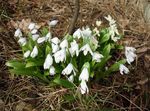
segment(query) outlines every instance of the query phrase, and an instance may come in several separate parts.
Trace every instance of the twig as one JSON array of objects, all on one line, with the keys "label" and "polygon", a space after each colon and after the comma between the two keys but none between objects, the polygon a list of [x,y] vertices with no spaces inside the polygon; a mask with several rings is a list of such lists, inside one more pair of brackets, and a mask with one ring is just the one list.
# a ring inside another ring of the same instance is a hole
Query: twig
[{"label": "twig", "polygon": [[73,32],[75,25],[76,22],[78,18],[80,7],[80,2],[79,4],[80,0],[75,0],[75,10],[72,20],[70,24],[69,31],[68,33],[71,35]]}]

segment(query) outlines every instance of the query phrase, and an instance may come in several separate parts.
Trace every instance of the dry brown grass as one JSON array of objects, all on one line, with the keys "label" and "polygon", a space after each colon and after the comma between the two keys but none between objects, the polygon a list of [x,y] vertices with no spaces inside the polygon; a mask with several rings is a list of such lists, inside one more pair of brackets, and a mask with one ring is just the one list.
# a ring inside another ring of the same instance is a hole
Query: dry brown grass
[{"label": "dry brown grass", "polygon": [[[16,53],[20,53],[19,47],[16,41],[13,37],[14,29],[10,21],[14,21],[31,18],[34,22],[43,23],[50,19],[56,18],[60,21],[55,31],[55,35],[62,37],[68,30],[68,24],[72,16],[73,4],[71,0],[35,0],[30,1],[28,0],[18,0],[21,2],[17,3],[17,0],[8,0],[8,2],[4,1],[0,1],[0,24],[1,22],[0,31],[0,111],[21,111],[25,110],[27,111],[66,110],[87,110],[91,111],[103,109],[108,108],[116,110],[131,111],[148,111],[149,106],[150,102],[149,81],[150,73],[150,45],[149,47],[150,39],[150,35],[148,26],[143,17],[142,8],[139,4],[141,2],[134,2],[139,0],[130,1],[124,0],[113,0],[111,1],[97,0],[97,2],[88,2],[85,0],[81,0],[81,6],[80,15],[75,28],[85,26],[89,23],[92,27],[96,20],[104,20],[103,16],[110,14],[117,20],[120,30],[125,36],[123,43],[136,47],[138,56],[137,62],[133,65],[131,73],[128,75],[123,76],[116,74],[108,78],[105,78],[98,83],[91,83],[91,93],[87,96],[83,96],[79,95],[76,91],[69,90],[59,87],[53,87],[45,86],[44,84],[38,83],[36,79],[17,77],[12,78],[9,73],[5,64],[6,61],[12,58],[17,57]],[[72,101],[68,101],[63,98],[67,94],[74,95],[75,99]],[[71,2],[69,5],[67,1]]]}]

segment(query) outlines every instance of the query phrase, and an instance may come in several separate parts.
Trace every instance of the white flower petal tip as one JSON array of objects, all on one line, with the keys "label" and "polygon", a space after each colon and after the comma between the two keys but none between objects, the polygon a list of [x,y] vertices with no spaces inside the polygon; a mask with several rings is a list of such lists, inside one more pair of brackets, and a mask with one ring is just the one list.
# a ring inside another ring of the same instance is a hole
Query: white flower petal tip
[{"label": "white flower petal tip", "polygon": [[73,66],[70,62],[67,66],[62,72],[63,75],[68,75],[72,73],[73,72],[75,76],[76,74]]},{"label": "white flower petal tip", "polygon": [[85,81],[83,79],[80,84],[80,88],[81,94],[84,94],[89,93],[89,90],[87,85]]},{"label": "white flower petal tip", "polygon": [[14,36],[17,37],[22,37],[22,33],[20,29],[18,29],[20,28],[16,29]]},{"label": "white flower petal tip", "polygon": [[28,58],[30,55],[31,51],[29,50],[24,53],[24,58]]},{"label": "white flower petal tip", "polygon": [[122,64],[120,64],[119,69],[121,74],[123,75],[124,73],[127,74],[129,73],[129,69],[125,66]]},{"label": "white flower petal tip", "polygon": [[73,84],[74,79],[74,75],[70,75],[72,76],[69,76],[68,81],[72,82]]},{"label": "white flower petal tip", "polygon": [[100,27],[99,26],[101,25],[102,21],[96,21],[96,26]]},{"label": "white flower petal tip", "polygon": [[66,60],[66,50],[64,49],[62,49],[60,50],[55,53],[54,54],[54,58],[56,63],[62,62]]},{"label": "white flower petal tip", "polygon": [[49,53],[46,58],[43,66],[44,66],[44,69],[49,69],[50,67],[53,63],[53,59],[51,55]]},{"label": "white flower petal tip", "polygon": [[69,48],[69,51],[72,57],[76,54],[77,57],[79,54],[79,46],[75,40],[69,44],[72,46]]},{"label": "white flower petal tip", "polygon": [[68,41],[65,39],[60,43],[60,47],[63,49],[64,48],[68,48]]},{"label": "white flower petal tip", "polygon": [[58,51],[59,49],[59,45],[57,45],[53,43],[51,44],[52,48],[52,53],[54,53]]},{"label": "white flower petal tip", "polygon": [[39,35],[37,34],[33,34],[32,36],[32,40],[35,41],[39,38]]},{"label": "white flower petal tip", "polygon": [[108,21],[109,21],[109,23],[110,25],[115,24],[116,21],[109,15],[107,17],[103,17]]},{"label": "white flower petal tip", "polygon": [[126,59],[128,63],[129,64],[130,64],[134,61],[137,56],[135,53],[136,49],[132,47],[125,47],[125,53]]},{"label": "white flower petal tip", "polygon": [[46,37],[47,39],[51,39],[52,35],[50,31],[49,33],[47,33]]},{"label": "white flower petal tip", "polygon": [[29,30],[33,30],[35,28],[36,24],[32,22],[32,23],[29,24],[28,28]]},{"label": "white flower petal tip", "polygon": [[92,37],[92,32],[90,28],[86,28],[85,30],[83,27],[82,32],[82,37],[84,38],[86,38],[89,37],[87,38]]},{"label": "white flower petal tip", "polygon": [[89,73],[87,68],[83,68],[83,69],[79,77],[79,80],[83,81],[81,80],[88,81],[89,77]]},{"label": "white flower petal tip", "polygon": [[18,42],[21,46],[25,46],[27,42],[26,38],[21,37],[18,41]]},{"label": "white flower petal tip", "polygon": [[52,65],[49,70],[50,75],[52,76],[56,74],[55,69]]},{"label": "white flower petal tip", "polygon": [[33,29],[31,32],[33,34],[35,34],[39,31],[37,29]]},{"label": "white flower petal tip", "polygon": [[101,54],[97,52],[94,52],[92,58],[93,56],[93,62],[95,59],[96,62],[100,62],[101,60],[101,58],[105,57]]},{"label": "white flower petal tip", "polygon": [[34,46],[34,47],[30,55],[33,59],[34,58],[38,55],[38,51],[37,46]]},{"label": "white flower petal tip", "polygon": [[58,37],[55,37],[51,39],[51,42],[55,44],[56,44],[60,43],[60,39],[59,41]]},{"label": "white flower petal tip", "polygon": [[93,53],[89,45],[90,44],[87,44],[80,48],[80,51],[83,51],[84,56],[86,56],[88,52],[92,55],[93,55]]},{"label": "white flower petal tip", "polygon": [[76,38],[80,39],[82,37],[82,33],[81,29],[77,29],[73,34],[73,37]]},{"label": "white flower petal tip", "polygon": [[53,21],[49,21],[48,24],[49,26],[54,27],[58,22],[58,20],[51,20]]},{"label": "white flower petal tip", "polygon": [[46,40],[46,38],[44,37],[40,37],[42,38],[38,38],[37,43],[40,43],[38,44],[45,42]]}]

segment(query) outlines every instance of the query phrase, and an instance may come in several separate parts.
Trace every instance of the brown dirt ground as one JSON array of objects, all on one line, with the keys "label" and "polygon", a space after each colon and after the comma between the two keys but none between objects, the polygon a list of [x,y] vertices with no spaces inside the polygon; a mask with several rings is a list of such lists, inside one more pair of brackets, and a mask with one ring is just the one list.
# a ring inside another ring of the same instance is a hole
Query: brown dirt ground
[{"label": "brown dirt ground", "polygon": [[103,80],[98,84],[92,85],[91,90],[89,97],[94,99],[87,103],[83,100],[77,99],[73,102],[69,102],[63,101],[63,94],[69,94],[69,90],[62,88],[52,88],[44,85],[30,78],[22,77],[14,77],[10,75],[5,64],[6,61],[12,58],[17,58],[17,53],[20,52],[19,47],[16,41],[13,37],[14,29],[15,31],[13,21],[21,21],[22,19],[26,20],[30,19],[35,22],[43,24],[48,20],[57,18],[59,20],[59,24],[56,26],[55,35],[61,37],[68,31],[69,23],[72,17],[73,9],[74,8],[72,0],[4,0],[0,2],[0,67],[0,111],[37,111],[60,110],[90,110],[94,111],[99,109],[112,108],[116,110],[131,111],[148,111],[150,108],[150,80],[149,82],[150,74],[150,28],[149,30],[148,25],[144,20],[142,11],[138,5],[128,2],[120,2],[124,0],[119,0],[116,2],[108,2],[101,2],[104,0],[98,0],[99,2],[94,3],[90,3],[85,0],[81,0],[81,4],[80,15],[76,24],[76,28],[88,25],[94,26],[96,20],[100,20],[105,21],[103,17],[110,14],[118,21],[118,25],[121,33],[125,35],[123,43],[129,45],[134,46],[137,50],[138,57],[136,61],[133,65],[131,71],[130,75],[124,75],[116,74],[110,77]]}]

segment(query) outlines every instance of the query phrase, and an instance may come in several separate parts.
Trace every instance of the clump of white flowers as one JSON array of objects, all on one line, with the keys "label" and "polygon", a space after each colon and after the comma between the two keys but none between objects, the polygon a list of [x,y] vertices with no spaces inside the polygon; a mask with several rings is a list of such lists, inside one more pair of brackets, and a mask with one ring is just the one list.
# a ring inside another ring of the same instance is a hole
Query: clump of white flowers
[{"label": "clump of white flowers", "polygon": [[[51,82],[62,85],[68,87],[74,87],[74,85],[78,85],[82,95],[83,94],[89,93],[88,82],[90,82],[91,78],[98,79],[102,77],[107,76],[111,73],[120,70],[120,74],[125,74],[129,73],[129,69],[124,65],[126,63],[131,64],[136,57],[135,53],[136,49],[135,48],[126,46],[125,49],[125,58],[122,57],[115,60],[113,56],[115,56],[116,52],[119,52],[125,48],[121,45],[116,42],[121,39],[121,37],[117,28],[116,22],[109,14],[108,17],[104,17],[109,21],[109,27],[105,28],[100,28],[102,21],[96,21],[96,26],[93,30],[89,27],[85,27],[77,29],[72,35],[67,35],[63,38],[55,37],[51,31],[51,30],[58,22],[58,20],[48,21],[48,27],[39,28],[37,24],[33,22],[29,24],[28,29],[28,37],[25,37],[19,27],[15,32],[14,37],[18,38],[18,42],[22,48],[23,56],[23,60],[13,60],[6,63],[7,66],[11,67],[10,71],[15,74],[28,75],[37,77],[43,81],[47,83],[51,83]],[[110,65],[110,61],[116,61]]]}]

